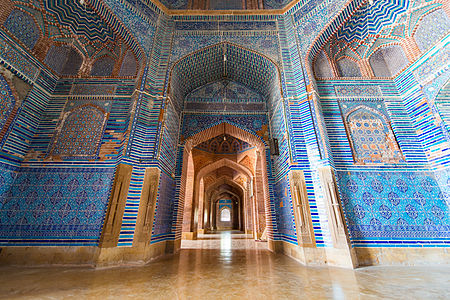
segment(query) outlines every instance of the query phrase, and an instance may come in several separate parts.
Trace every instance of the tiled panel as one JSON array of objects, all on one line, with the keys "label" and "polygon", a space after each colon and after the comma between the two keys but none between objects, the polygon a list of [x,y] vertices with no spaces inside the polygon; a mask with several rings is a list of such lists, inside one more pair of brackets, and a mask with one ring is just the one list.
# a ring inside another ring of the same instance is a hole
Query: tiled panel
[{"label": "tiled panel", "polygon": [[337,172],[342,201],[353,244],[357,246],[363,246],[367,245],[374,246],[400,245],[407,246],[441,246],[448,245],[450,236],[449,215],[449,209],[442,192],[434,177],[433,172],[425,171],[410,171],[404,170],[380,171],[375,169],[356,171],[341,171]]},{"label": "tiled panel", "polygon": [[5,201],[6,200],[9,193],[10,188],[16,177],[19,169],[17,166],[11,166],[11,165],[0,162],[0,209],[2,209]]},{"label": "tiled panel", "polygon": [[30,15],[18,9],[14,9],[8,17],[4,24],[4,25],[9,31],[12,35],[24,44],[30,49],[33,49],[39,37],[40,32],[38,26]]},{"label": "tiled panel", "polygon": [[97,245],[102,230],[103,220],[108,201],[114,173],[114,168],[21,168],[12,184],[10,189],[4,197],[3,205],[0,211],[0,244],[5,245]]},{"label": "tiled panel", "polygon": [[8,84],[4,77],[0,74],[0,131],[2,131],[12,111],[16,101],[11,89]]}]

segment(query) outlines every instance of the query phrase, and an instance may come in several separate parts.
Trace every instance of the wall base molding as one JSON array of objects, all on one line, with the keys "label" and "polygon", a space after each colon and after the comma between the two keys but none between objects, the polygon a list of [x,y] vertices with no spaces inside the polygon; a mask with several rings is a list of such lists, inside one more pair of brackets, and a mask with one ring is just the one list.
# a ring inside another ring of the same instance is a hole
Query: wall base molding
[{"label": "wall base molding", "polygon": [[301,247],[282,241],[269,241],[269,249],[275,252],[284,254],[294,259],[307,266],[333,266],[352,269],[357,267],[350,256],[351,255],[356,256],[355,252],[349,254],[347,249],[327,248]]},{"label": "wall base molding", "polygon": [[[410,247],[396,248],[381,247],[379,248],[351,248],[352,254],[357,257],[358,267],[384,265],[395,265],[418,266],[441,264],[450,265],[450,249],[441,247],[431,248],[414,248]],[[307,266],[332,266],[348,268],[352,268],[351,262],[348,259],[348,255],[343,249],[329,248],[304,248],[282,241],[269,241],[269,249],[274,252],[284,254],[294,259]]]},{"label": "wall base molding", "polygon": [[376,248],[354,248],[358,258],[359,265],[362,266],[385,265],[394,265],[417,266],[432,265],[436,264],[443,265],[450,265],[450,249],[443,247],[427,247],[429,248],[410,247],[398,248],[382,247]]},{"label": "wall base molding", "polygon": [[93,246],[75,246],[27,247],[1,247],[0,256],[0,265],[28,265],[32,266],[53,265],[66,265],[89,266],[99,268],[126,265],[143,265],[155,259],[164,255],[173,253],[176,248],[173,241],[165,241],[145,246],[129,247],[119,247],[101,248]]}]

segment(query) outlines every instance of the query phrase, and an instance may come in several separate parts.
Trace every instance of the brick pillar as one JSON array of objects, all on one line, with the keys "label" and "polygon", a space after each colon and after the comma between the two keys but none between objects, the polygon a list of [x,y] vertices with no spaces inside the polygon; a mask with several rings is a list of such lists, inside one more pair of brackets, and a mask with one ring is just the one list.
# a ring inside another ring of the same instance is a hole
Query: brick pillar
[{"label": "brick pillar", "polygon": [[205,202],[204,204],[205,198],[205,194],[204,181],[202,178],[200,181],[199,190],[198,209],[198,232],[203,234],[205,228],[204,220]]},{"label": "brick pillar", "polygon": [[194,210],[195,210],[193,197],[194,193],[194,179],[195,173],[193,161],[191,152],[190,154],[189,152],[187,160],[186,172],[182,175],[183,179],[181,180],[185,182],[184,206],[183,218],[182,231],[182,239],[195,239],[196,231],[194,228]]}]

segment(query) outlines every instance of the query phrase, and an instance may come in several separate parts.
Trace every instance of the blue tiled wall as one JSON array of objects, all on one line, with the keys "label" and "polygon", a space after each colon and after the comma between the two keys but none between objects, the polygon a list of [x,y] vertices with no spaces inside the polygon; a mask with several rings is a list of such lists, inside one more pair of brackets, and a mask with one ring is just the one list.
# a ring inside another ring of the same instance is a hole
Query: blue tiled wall
[{"label": "blue tiled wall", "polygon": [[21,168],[3,199],[3,205],[0,211],[0,244],[6,245],[97,245],[101,232],[114,174],[114,168]]},{"label": "blue tiled wall", "polygon": [[440,187],[434,177],[434,172],[426,171],[387,170],[383,171],[377,169],[362,171],[338,171],[337,176],[344,210],[353,244],[359,246],[440,246],[449,245],[450,231],[450,218],[449,209]]}]

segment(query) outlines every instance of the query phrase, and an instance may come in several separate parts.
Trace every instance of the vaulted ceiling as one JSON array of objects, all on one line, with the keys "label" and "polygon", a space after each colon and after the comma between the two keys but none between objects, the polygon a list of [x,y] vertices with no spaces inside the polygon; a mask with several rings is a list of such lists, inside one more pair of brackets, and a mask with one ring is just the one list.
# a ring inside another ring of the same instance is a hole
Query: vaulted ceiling
[{"label": "vaulted ceiling", "polygon": [[[242,10],[279,9],[283,9],[292,2],[296,2],[298,1],[286,0],[160,0],[158,1],[168,9],[179,10]],[[158,0],[153,1],[157,2]]]}]

